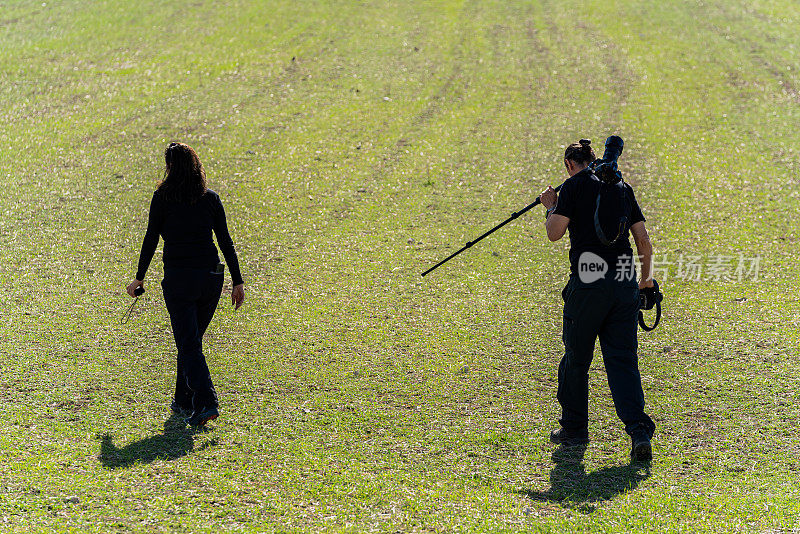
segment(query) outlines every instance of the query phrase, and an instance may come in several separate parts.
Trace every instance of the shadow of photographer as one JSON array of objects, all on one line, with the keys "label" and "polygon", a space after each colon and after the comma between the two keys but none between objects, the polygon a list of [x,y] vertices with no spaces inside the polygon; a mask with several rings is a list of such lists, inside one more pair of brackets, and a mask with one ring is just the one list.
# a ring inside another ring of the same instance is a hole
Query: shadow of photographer
[{"label": "shadow of photographer", "polygon": [[650,462],[635,462],[625,465],[606,467],[587,473],[583,462],[586,449],[585,445],[568,447],[560,446],[552,455],[554,466],[550,474],[551,488],[546,491],[523,490],[519,492],[533,500],[560,503],[568,505],[576,505],[579,510],[590,513],[595,509],[594,503],[610,500],[619,495],[635,489],[639,483],[650,476]]},{"label": "shadow of photographer", "polygon": [[[182,417],[172,414],[164,423],[163,433],[148,437],[119,448],[113,442],[113,437],[109,433],[99,436],[101,441],[99,458],[104,467],[111,469],[126,468],[138,463],[150,463],[156,460],[173,460],[186,455],[195,449],[193,435],[196,431],[187,428]],[[202,450],[216,443],[215,440],[210,440],[196,450]]]}]

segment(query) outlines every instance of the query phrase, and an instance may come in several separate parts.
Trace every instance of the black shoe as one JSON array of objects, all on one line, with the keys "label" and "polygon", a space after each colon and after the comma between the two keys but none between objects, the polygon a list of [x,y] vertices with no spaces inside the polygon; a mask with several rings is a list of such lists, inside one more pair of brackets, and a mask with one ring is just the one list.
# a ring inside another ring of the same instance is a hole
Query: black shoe
[{"label": "black shoe", "polygon": [[583,432],[569,431],[561,427],[550,433],[550,441],[555,444],[569,446],[586,445],[589,441],[588,436],[588,432]]},{"label": "black shoe", "polygon": [[192,412],[191,408],[180,405],[174,398],[171,403],[170,408],[173,414],[186,417],[190,416]]},{"label": "black shoe", "polygon": [[637,434],[632,437],[632,442],[631,457],[633,461],[641,462],[652,461],[652,446],[649,437],[645,434]]},{"label": "black shoe", "polygon": [[193,411],[190,417],[185,420],[187,424],[193,427],[202,427],[208,422],[217,418],[219,414],[217,407],[205,407],[201,409]]}]

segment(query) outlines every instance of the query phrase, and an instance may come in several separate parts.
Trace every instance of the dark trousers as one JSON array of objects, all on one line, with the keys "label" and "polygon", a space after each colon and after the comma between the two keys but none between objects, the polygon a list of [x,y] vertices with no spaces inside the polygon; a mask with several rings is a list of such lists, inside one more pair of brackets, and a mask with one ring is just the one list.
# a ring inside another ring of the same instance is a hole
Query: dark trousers
[{"label": "dark trousers", "polygon": [[183,268],[170,268],[165,270],[162,288],[177,348],[177,372],[175,398],[178,404],[186,408],[200,409],[204,407],[217,406],[218,400],[202,350],[202,338],[215,312],[221,293],[223,281],[223,274],[213,272],[209,269]]},{"label": "dark trousers", "polygon": [[639,290],[635,282],[616,282],[612,280],[600,280],[591,284],[584,284],[574,275],[561,293],[564,299],[563,334],[565,353],[559,365],[557,398],[562,408],[561,424],[565,429],[582,434],[587,433],[588,421],[588,373],[593,357],[595,340],[599,337],[607,377],[617,415],[624,422],[626,432],[631,435],[643,431],[651,438],[656,426],[644,410],[644,398],[638,366],[637,347],[637,323],[639,304]]}]

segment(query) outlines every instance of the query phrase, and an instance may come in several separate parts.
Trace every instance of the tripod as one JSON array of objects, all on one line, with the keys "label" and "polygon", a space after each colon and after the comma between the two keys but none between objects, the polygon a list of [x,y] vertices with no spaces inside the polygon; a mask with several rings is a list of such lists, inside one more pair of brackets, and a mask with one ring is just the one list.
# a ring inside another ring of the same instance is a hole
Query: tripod
[{"label": "tripod", "polygon": [[[514,212],[509,218],[491,229],[473,241],[466,242],[465,246],[438,263],[421,274],[423,277],[462,252],[493,233],[504,226],[522,215],[532,208],[541,203],[540,197],[537,197],[532,203],[518,212]],[[555,187],[554,191],[558,192],[564,184]]]}]

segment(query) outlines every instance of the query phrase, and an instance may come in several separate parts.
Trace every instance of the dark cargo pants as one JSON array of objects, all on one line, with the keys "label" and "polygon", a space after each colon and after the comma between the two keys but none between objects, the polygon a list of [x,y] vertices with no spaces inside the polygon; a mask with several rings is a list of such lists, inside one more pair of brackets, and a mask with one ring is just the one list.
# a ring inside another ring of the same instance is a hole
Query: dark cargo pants
[{"label": "dark cargo pants", "polygon": [[165,270],[162,286],[166,305],[169,315],[177,349],[177,371],[175,399],[179,405],[185,408],[199,409],[218,405],[217,397],[202,349],[202,338],[215,312],[221,293],[223,281],[223,274],[213,272],[209,269],[185,268],[170,268]]},{"label": "dark cargo pants", "polygon": [[572,432],[585,435],[588,425],[588,373],[593,357],[595,340],[599,337],[606,373],[616,412],[625,425],[626,432],[631,435],[643,431],[651,438],[656,426],[644,410],[644,398],[638,366],[637,347],[637,323],[639,304],[639,287],[634,281],[620,282],[603,279],[587,285],[573,275],[561,294],[564,300],[563,335],[565,353],[559,365],[557,398],[562,408],[561,426]]}]

